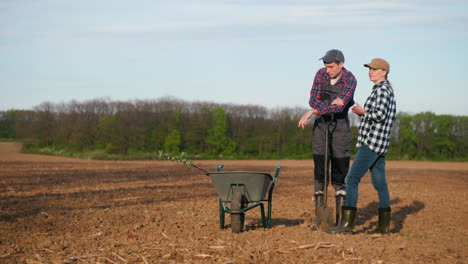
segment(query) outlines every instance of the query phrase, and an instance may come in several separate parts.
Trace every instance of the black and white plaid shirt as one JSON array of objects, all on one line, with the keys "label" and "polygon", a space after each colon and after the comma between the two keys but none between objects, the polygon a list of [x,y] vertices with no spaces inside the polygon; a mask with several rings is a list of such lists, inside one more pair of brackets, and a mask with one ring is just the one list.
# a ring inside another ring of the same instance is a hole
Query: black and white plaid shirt
[{"label": "black and white plaid shirt", "polygon": [[396,103],[393,89],[387,80],[386,80],[374,85],[371,94],[367,99],[364,105],[365,114],[361,117],[361,122],[359,126],[359,133],[357,142],[357,146],[366,145],[375,152],[380,155],[386,155],[389,147],[391,129],[396,118]]}]

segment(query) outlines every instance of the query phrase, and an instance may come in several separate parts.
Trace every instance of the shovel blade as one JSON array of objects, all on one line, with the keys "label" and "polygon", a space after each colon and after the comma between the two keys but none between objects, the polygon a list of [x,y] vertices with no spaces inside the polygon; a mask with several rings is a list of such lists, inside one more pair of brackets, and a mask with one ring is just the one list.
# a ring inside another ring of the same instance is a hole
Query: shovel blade
[{"label": "shovel blade", "polygon": [[316,222],[317,226],[320,230],[324,231],[334,226],[334,221],[335,217],[333,208],[331,207],[321,207],[316,209]]}]

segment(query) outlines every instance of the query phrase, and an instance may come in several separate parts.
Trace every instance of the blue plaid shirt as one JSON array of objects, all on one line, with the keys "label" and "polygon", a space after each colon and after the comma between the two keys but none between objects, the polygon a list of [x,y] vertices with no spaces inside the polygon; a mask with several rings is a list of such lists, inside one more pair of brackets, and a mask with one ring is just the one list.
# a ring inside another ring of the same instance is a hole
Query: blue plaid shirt
[{"label": "blue plaid shirt", "polygon": [[380,155],[385,156],[388,150],[390,142],[390,136],[391,130],[396,118],[396,103],[393,89],[387,80],[386,80],[374,85],[371,94],[367,99],[364,105],[365,113],[361,120],[359,128],[359,133],[357,142],[357,146],[366,145],[373,151]]}]

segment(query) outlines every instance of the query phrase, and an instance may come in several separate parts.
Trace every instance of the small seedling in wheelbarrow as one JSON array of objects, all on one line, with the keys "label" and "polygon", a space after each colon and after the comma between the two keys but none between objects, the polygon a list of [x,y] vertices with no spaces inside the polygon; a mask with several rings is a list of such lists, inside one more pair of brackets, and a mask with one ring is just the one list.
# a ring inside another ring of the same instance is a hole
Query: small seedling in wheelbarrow
[{"label": "small seedling in wheelbarrow", "polygon": [[206,170],[197,166],[191,161],[186,158],[187,153],[183,152],[178,155],[174,155],[167,153],[162,152],[164,151],[159,151],[158,154],[157,158],[160,160],[169,160],[174,161],[178,163],[182,164],[186,167],[189,168],[193,167],[200,170],[204,172],[204,174],[208,175],[209,172]]}]

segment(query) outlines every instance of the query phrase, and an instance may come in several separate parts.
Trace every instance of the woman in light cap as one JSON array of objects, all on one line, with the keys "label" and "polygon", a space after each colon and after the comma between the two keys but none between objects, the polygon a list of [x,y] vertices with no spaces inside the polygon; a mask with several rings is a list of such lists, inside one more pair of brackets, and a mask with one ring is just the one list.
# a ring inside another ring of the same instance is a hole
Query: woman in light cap
[{"label": "woman in light cap", "polygon": [[345,204],[342,208],[342,216],[341,221],[338,226],[327,230],[328,233],[337,234],[352,234],[357,209],[358,195],[358,186],[362,178],[368,170],[370,170],[372,183],[378,194],[379,200],[379,218],[377,228],[368,232],[369,234],[380,233],[384,234],[390,232],[390,197],[385,175],[385,159],[389,146],[391,129],[396,118],[396,104],[393,89],[391,84],[387,79],[390,67],[387,61],[379,58],[375,58],[369,63],[363,65],[369,69],[369,78],[374,84],[371,94],[367,99],[363,108],[357,103],[351,110],[362,118],[359,128],[359,133],[357,143],[358,150],[352,166],[347,175],[345,181],[347,192],[347,197]]}]

